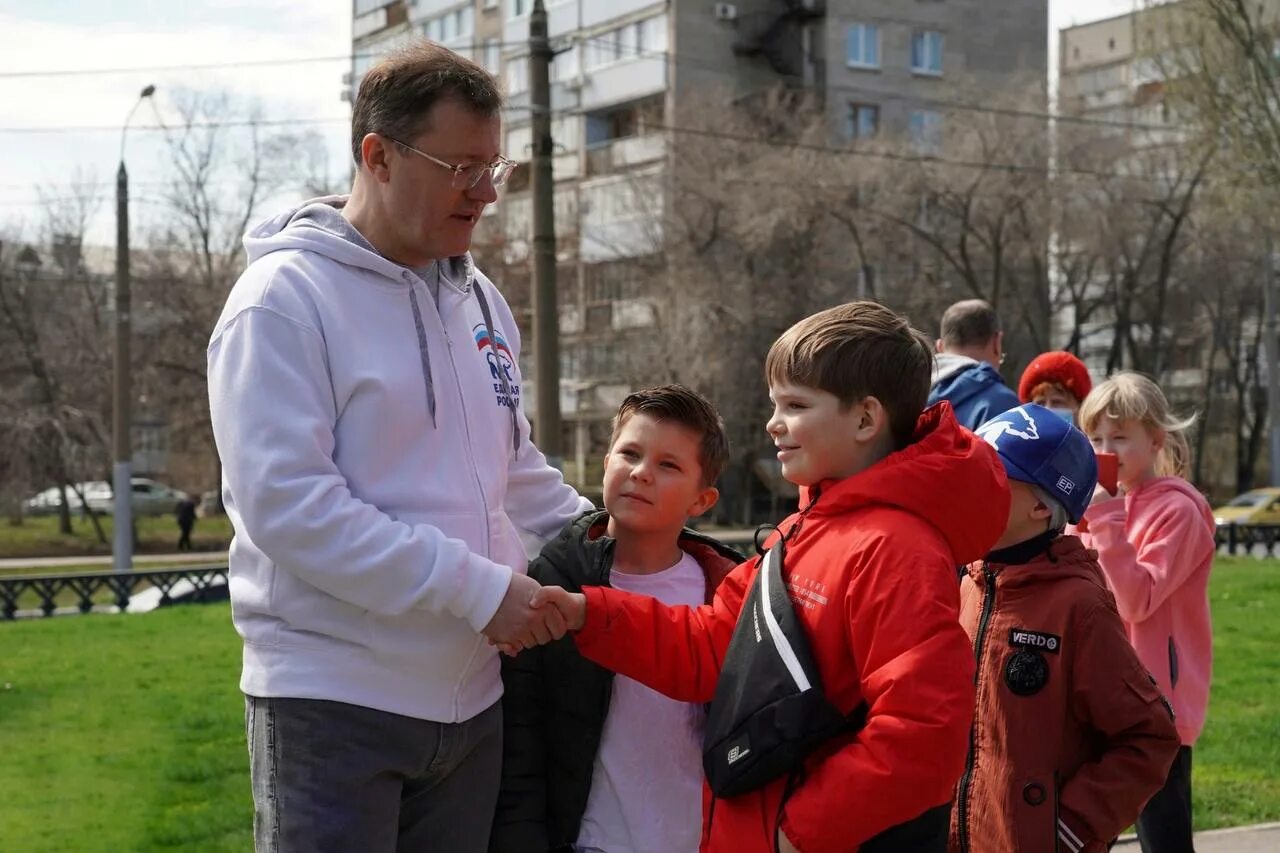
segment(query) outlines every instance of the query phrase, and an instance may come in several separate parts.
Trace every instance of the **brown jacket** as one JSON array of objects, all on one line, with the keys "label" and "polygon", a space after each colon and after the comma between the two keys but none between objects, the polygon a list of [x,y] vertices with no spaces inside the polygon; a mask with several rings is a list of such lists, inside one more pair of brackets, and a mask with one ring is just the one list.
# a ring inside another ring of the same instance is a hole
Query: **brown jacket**
[{"label": "brown jacket", "polygon": [[1170,708],[1133,651],[1093,553],[1074,536],[1063,536],[1021,564],[974,563],[962,583],[961,622],[974,645],[977,663],[976,706],[970,750],[953,809],[950,850],[965,853],[1036,853],[1100,851],[1135,819],[1145,802],[1161,787],[1180,744]]}]

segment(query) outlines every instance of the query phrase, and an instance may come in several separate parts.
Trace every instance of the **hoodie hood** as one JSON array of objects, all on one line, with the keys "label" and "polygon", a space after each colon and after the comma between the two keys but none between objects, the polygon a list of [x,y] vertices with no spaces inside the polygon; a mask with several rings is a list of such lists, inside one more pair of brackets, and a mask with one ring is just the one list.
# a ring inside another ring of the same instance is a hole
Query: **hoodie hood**
[{"label": "hoodie hood", "polygon": [[1097,552],[1085,547],[1078,537],[1071,535],[1057,537],[1045,552],[1026,563],[1012,565],[993,562],[973,561],[967,568],[968,576],[982,589],[986,584],[984,568],[993,572],[1000,589],[1010,589],[1070,578],[1078,578],[1090,581],[1102,589],[1107,588],[1097,562]]},{"label": "hoodie hood", "polygon": [[1135,501],[1154,501],[1161,502],[1167,500],[1175,493],[1179,493],[1189,498],[1211,527],[1216,527],[1213,510],[1205,498],[1191,483],[1180,477],[1166,476],[1148,481],[1126,495],[1126,507]]},{"label": "hoodie hood", "polygon": [[952,376],[967,367],[979,364],[977,360],[966,356],[949,353],[936,353],[932,369],[931,385],[935,385],[939,382]]},{"label": "hoodie hood", "polygon": [[[379,254],[341,213],[350,196],[336,195],[316,198],[266,219],[249,229],[243,240],[250,264],[276,251],[292,250],[313,252],[349,266],[375,272],[402,285],[402,273],[405,267]],[[468,254],[435,262],[441,278],[463,291],[468,290],[474,280],[475,270],[472,257]]]},{"label": "hoodie hood", "polygon": [[985,555],[1002,534],[1007,523],[1011,497],[1005,473],[994,448],[957,423],[950,404],[944,401],[927,409],[918,420],[912,443],[863,471],[843,480],[821,484],[817,490],[801,489],[801,505],[812,515],[836,514],[871,505],[895,506],[932,524],[942,534],[951,549],[957,564],[969,563]]},{"label": "hoodie hood", "polygon": [[1004,386],[1003,380],[1000,374],[989,364],[965,357],[946,354],[939,354],[936,359],[931,399],[945,399],[951,402],[954,407],[959,408],[972,399],[983,395],[994,385]]}]

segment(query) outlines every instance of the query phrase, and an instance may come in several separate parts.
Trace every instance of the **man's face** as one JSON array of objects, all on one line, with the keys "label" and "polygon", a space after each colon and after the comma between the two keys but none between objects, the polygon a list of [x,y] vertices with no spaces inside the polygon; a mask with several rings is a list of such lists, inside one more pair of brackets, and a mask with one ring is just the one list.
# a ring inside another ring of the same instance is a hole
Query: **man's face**
[{"label": "man's face", "polygon": [[[412,152],[401,149],[387,140],[388,181],[384,191],[386,210],[396,237],[397,261],[408,266],[422,266],[433,260],[463,255],[469,248],[473,230],[484,208],[497,199],[490,172],[473,188],[454,188],[454,175],[451,171]],[[499,115],[481,115],[451,97],[434,104],[428,113],[424,129],[416,138],[402,140],[423,152],[453,165],[490,162],[499,154],[501,127]]]}]

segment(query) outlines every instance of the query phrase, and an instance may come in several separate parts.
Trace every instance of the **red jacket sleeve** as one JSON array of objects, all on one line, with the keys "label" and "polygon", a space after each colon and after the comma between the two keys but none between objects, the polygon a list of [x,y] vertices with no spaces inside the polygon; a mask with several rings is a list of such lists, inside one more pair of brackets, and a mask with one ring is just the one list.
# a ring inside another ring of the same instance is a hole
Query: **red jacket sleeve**
[{"label": "red jacket sleeve", "polygon": [[1108,607],[1096,607],[1077,630],[1072,672],[1072,712],[1103,736],[1102,752],[1096,761],[1086,762],[1062,786],[1059,797],[1060,807],[1059,832],[1080,845],[1096,844],[1100,850],[1135,820],[1144,803],[1161,787],[1181,744],[1170,709],[1131,647],[1119,617]]},{"label": "red jacket sleeve", "polygon": [[948,802],[963,768],[974,705],[974,660],[969,640],[959,623],[959,601],[954,564],[944,555],[887,544],[873,551],[873,561],[855,574],[843,602],[863,697],[869,706],[866,725],[851,742],[834,752],[810,761],[805,779],[787,803],[782,830],[803,853],[851,850],[883,831]]},{"label": "red jacket sleeve", "polygon": [[1174,593],[1190,574],[1214,553],[1214,534],[1193,504],[1181,495],[1179,499],[1159,509],[1146,525],[1140,550],[1135,548],[1126,536],[1126,516],[1124,499],[1117,498],[1094,505],[1086,512],[1087,529],[1086,544],[1098,550],[1100,563],[1114,594],[1121,618],[1130,623],[1144,622]]},{"label": "red jacket sleeve", "polygon": [[603,587],[584,587],[587,603],[584,627],[573,636],[582,655],[606,668],[640,682],[678,701],[703,703],[711,701],[728,644],[759,560],[751,560],[735,568],[718,587],[712,603],[695,608],[667,606],[652,598]]}]

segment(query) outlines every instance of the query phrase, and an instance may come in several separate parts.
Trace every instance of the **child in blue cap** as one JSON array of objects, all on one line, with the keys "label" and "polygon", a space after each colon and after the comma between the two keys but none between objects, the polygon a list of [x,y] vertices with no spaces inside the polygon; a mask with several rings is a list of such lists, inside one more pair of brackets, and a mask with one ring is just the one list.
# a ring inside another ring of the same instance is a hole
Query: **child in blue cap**
[{"label": "child in blue cap", "polygon": [[962,583],[961,621],[973,644],[976,658],[976,707],[968,758],[956,792],[949,845],[952,851],[1104,851],[1162,785],[1179,745],[1171,708],[1135,655],[1093,552],[1062,530],[1082,517],[1098,482],[1097,461],[1087,436],[1044,406],[1028,404],[1009,410],[978,427],[977,433],[996,449],[1008,477],[1012,500],[1007,528],[985,560],[971,565]]}]

